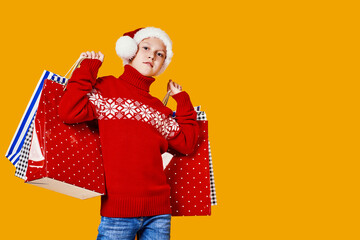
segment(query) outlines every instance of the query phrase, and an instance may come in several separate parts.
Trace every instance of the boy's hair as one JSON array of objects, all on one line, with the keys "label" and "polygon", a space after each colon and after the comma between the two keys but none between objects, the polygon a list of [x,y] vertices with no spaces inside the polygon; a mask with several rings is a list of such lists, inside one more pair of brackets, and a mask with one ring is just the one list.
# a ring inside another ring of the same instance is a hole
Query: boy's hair
[{"label": "boy's hair", "polygon": [[117,40],[115,49],[117,54],[123,61],[124,65],[128,64],[135,56],[137,52],[139,43],[144,39],[151,37],[155,37],[159,39],[163,42],[166,47],[166,57],[161,69],[155,76],[160,74],[165,71],[165,70],[170,63],[173,56],[172,47],[172,42],[170,38],[164,31],[159,28],[151,27],[147,27],[145,28],[139,28],[135,30],[130,32],[124,33],[124,35]]}]

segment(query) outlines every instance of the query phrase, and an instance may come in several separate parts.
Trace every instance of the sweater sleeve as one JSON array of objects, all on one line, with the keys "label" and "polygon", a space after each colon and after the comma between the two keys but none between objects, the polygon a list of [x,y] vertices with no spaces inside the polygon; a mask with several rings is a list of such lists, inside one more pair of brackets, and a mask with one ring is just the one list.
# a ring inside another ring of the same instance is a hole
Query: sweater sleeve
[{"label": "sweater sleeve", "polygon": [[189,154],[193,152],[199,136],[199,127],[197,121],[197,114],[191,102],[188,94],[184,91],[176,94],[172,96],[177,103],[177,107],[175,119],[179,125],[180,129],[178,133],[172,138],[168,141],[170,147],[183,154]]},{"label": "sweater sleeve", "polygon": [[95,59],[84,59],[81,63],[79,68],[75,69],[72,76],[69,80],[64,94],[61,99],[58,112],[60,119],[66,123],[76,123],[93,120],[97,118],[95,106],[89,101],[87,94],[92,91],[92,90],[95,85],[101,79],[97,79],[98,70],[102,64],[101,60]]}]

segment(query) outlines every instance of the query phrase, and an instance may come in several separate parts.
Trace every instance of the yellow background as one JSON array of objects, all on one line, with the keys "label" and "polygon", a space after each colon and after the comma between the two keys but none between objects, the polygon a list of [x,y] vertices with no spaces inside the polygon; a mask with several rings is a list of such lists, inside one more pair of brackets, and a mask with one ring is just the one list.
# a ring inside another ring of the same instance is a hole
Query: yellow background
[{"label": "yellow background", "polygon": [[[218,206],[213,206],[211,217],[173,217],[171,231],[172,239],[351,239],[360,239],[359,218],[359,77],[359,6],[353,1],[177,1],[8,1],[1,6],[1,141],[0,147],[1,219],[1,239],[95,239],[99,222],[100,198],[80,200],[27,184],[14,176],[15,168],[4,156],[38,80],[45,69],[64,75],[81,53],[88,50],[102,51],[106,57],[98,75],[120,75],[124,68],[114,49],[116,40],[125,32],[147,26],[160,27],[169,34],[173,42],[174,58],[165,73],[159,76],[151,88],[151,93],[161,99],[166,94],[166,84],[169,78],[181,84],[190,95],[194,105],[201,105],[208,115]],[[169,106],[175,108],[175,103],[171,98]]]}]

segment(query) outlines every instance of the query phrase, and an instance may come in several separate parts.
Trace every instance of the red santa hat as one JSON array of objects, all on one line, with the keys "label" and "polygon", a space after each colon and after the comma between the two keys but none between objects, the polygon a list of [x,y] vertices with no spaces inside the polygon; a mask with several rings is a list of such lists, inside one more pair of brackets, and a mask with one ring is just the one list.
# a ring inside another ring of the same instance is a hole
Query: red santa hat
[{"label": "red santa hat", "polygon": [[138,49],[138,45],[143,39],[151,37],[155,37],[163,41],[163,42],[166,47],[166,57],[162,67],[157,74],[158,75],[165,71],[170,62],[173,55],[172,48],[172,42],[169,36],[162,30],[158,28],[152,27],[147,27],[145,28],[140,28],[130,32],[125,33],[124,35],[117,40],[116,45],[116,52],[119,57],[123,60],[124,65],[128,64],[131,59],[136,55]]}]

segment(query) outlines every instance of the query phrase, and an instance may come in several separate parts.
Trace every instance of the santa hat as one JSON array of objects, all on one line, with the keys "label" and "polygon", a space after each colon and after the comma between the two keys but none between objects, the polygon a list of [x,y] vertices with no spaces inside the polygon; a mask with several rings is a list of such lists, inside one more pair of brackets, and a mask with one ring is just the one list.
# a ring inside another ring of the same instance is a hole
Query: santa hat
[{"label": "santa hat", "polygon": [[163,41],[163,42],[166,47],[166,57],[161,69],[156,75],[158,75],[165,71],[170,62],[173,55],[172,48],[172,42],[168,35],[162,30],[158,28],[152,27],[147,27],[145,28],[140,28],[130,32],[125,33],[124,35],[117,40],[116,45],[116,52],[119,57],[123,60],[124,65],[128,64],[131,59],[136,55],[138,49],[138,45],[143,39],[151,37],[155,37]]}]

